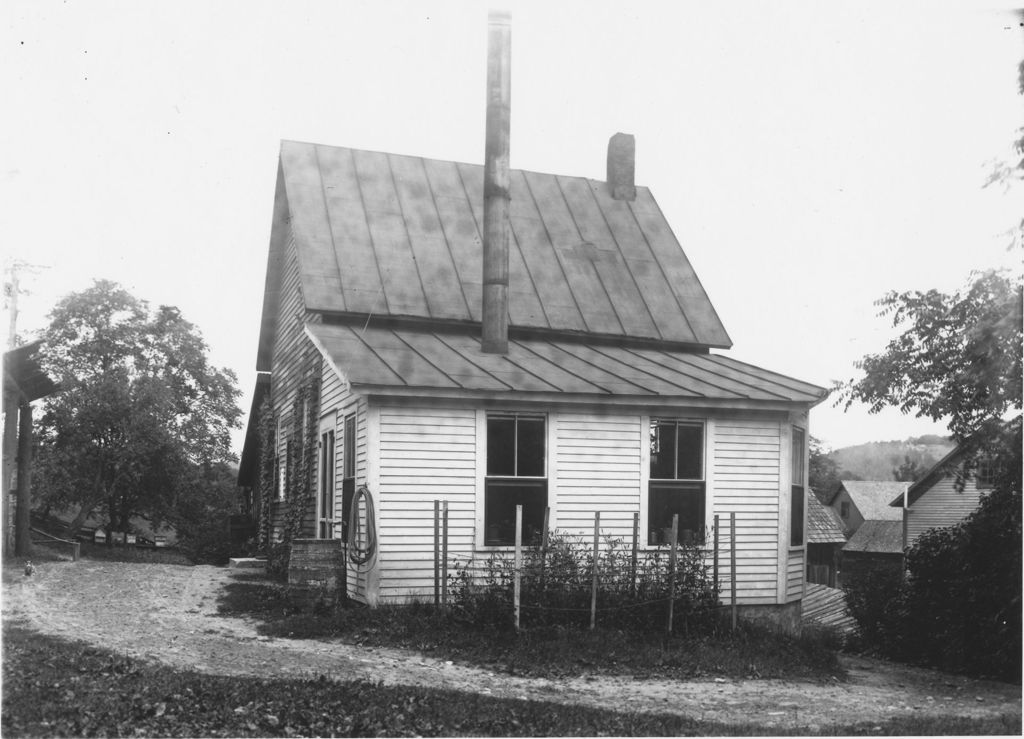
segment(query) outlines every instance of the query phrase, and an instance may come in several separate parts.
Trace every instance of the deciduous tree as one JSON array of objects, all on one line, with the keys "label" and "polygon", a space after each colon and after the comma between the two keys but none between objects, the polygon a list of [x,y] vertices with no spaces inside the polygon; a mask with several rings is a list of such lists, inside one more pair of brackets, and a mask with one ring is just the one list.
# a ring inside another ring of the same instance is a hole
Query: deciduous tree
[{"label": "deciduous tree", "polygon": [[93,511],[103,513],[114,530],[125,530],[131,516],[143,516],[155,524],[181,518],[180,500],[185,490],[194,490],[195,468],[230,461],[230,430],[239,425],[237,380],[231,371],[210,366],[201,333],[173,307],[161,306],[155,310],[111,281],[98,281],[90,288],[63,298],[53,310],[45,334],[43,363],[50,374],[60,380],[65,392],[46,399],[39,429],[40,438],[34,486],[43,503],[79,509],[71,528],[76,532]]}]

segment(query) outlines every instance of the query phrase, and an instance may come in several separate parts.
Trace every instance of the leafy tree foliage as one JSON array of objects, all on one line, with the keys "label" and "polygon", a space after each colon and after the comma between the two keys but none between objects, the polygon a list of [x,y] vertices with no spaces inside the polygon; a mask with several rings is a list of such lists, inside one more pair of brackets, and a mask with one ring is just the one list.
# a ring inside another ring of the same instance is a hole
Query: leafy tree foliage
[{"label": "leafy tree foliage", "polygon": [[921,478],[927,472],[927,468],[919,463],[909,455],[904,455],[904,461],[897,467],[893,468],[893,480],[904,482],[914,482]]},{"label": "leafy tree foliage", "polygon": [[129,518],[139,515],[155,523],[179,523],[194,499],[199,470],[230,461],[230,431],[240,424],[237,382],[233,372],[209,365],[206,346],[198,330],[173,307],[161,306],[155,310],[111,281],[98,281],[90,288],[63,298],[50,314],[50,323],[44,334],[44,365],[49,374],[60,381],[65,391],[47,398],[40,423],[34,482],[37,497],[45,505],[76,506],[79,512],[71,528],[76,531],[94,510],[107,518],[114,530],[126,530]]},{"label": "leafy tree foliage", "polygon": [[883,353],[866,356],[860,364],[864,376],[839,386],[840,398],[845,398],[847,407],[855,401],[865,402],[873,413],[889,406],[937,421],[946,421],[957,443],[997,436],[1007,413],[1021,410],[1022,380],[1022,285],[1020,279],[1011,277],[1004,271],[991,270],[975,274],[967,289],[948,294],[934,290],[889,293],[879,301],[884,314],[892,316],[893,324],[905,330],[890,342]]},{"label": "leafy tree foliage", "polygon": [[838,488],[841,480],[838,464],[830,455],[830,451],[825,448],[820,440],[811,436],[809,442],[809,462],[808,471],[810,488],[823,502],[827,501],[835,492]]},{"label": "leafy tree foliage", "polygon": [[1022,324],[1022,284],[1002,271],[977,272],[968,288],[949,295],[937,291],[889,294],[880,302],[904,330],[882,353],[864,358],[862,378],[841,387],[848,404],[857,399],[868,403],[874,412],[887,405],[945,422],[965,454],[964,467],[969,470],[983,454],[1001,471],[977,510],[958,525],[925,532],[906,553],[907,576],[895,594],[876,585],[850,591],[862,634],[891,656],[979,674],[1020,681],[1022,544],[1021,488]]}]

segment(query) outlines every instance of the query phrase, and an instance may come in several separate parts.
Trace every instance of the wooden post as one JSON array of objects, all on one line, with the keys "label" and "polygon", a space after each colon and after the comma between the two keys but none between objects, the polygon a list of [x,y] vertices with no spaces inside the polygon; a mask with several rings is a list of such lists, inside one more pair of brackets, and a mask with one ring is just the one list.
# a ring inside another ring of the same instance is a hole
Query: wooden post
[{"label": "wooden post", "polygon": [[[13,473],[17,463],[18,429],[18,394],[9,390],[3,390],[3,409],[4,417],[3,442],[2,492],[3,526],[2,536],[4,556],[10,556],[14,554],[14,528],[13,511],[10,504]],[[12,332],[11,338],[13,342],[14,337]]]},{"label": "wooden post", "polygon": [[442,607],[446,609],[447,605],[448,553],[448,529],[449,531],[448,500],[443,501],[442,524],[442,548],[441,567],[442,571],[441,580],[441,597]]},{"label": "wooden post", "polygon": [[677,553],[678,529],[678,514],[673,515],[671,534],[669,571],[670,579],[670,593],[668,607],[668,616],[667,633],[671,635],[673,630],[674,608],[674,602],[676,591],[676,575]]},{"label": "wooden post", "polygon": [[716,597],[719,589],[719,515],[715,513],[714,517],[713,546],[713,578],[716,595]]},{"label": "wooden post", "polygon": [[631,562],[631,591],[635,596],[636,592],[636,585],[638,557],[639,516],[639,512],[633,512],[633,519],[632,541]]},{"label": "wooden post", "polygon": [[548,543],[548,535],[550,508],[545,506],[541,539],[540,564],[540,592],[544,592],[546,580],[546,554]]},{"label": "wooden post", "polygon": [[440,605],[440,590],[439,586],[440,568],[440,501],[435,498],[434,505],[434,602],[435,606]]},{"label": "wooden post", "polygon": [[20,556],[32,556],[32,550],[30,513],[31,509],[32,432],[32,409],[29,402],[22,400],[19,405],[19,425],[17,459],[17,495],[15,515],[15,555]]},{"label": "wooden post", "polygon": [[736,516],[735,512],[730,512],[730,559],[731,601],[732,625],[732,630],[735,631],[738,619],[737,604],[736,561]]},{"label": "wooden post", "polygon": [[590,620],[590,629],[593,630],[596,624],[596,611],[597,597],[598,575],[599,537],[600,517],[600,513],[598,510],[595,514],[593,545],[593,568],[591,609]]},{"label": "wooden post", "polygon": [[514,626],[517,632],[520,628],[520,610],[522,553],[521,554],[522,537],[522,517],[523,509],[522,505],[517,505],[516,510],[515,538],[514,557],[514,591],[513,596],[514,618]]}]

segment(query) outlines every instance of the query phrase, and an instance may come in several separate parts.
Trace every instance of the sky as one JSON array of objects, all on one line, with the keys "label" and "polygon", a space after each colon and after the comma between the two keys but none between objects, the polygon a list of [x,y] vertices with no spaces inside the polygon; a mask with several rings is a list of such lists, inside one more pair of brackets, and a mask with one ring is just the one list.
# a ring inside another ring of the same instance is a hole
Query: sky
[{"label": "sky", "polygon": [[[856,375],[855,361],[884,347],[895,331],[874,302],[888,291],[962,288],[973,270],[1002,266],[1020,270],[1020,254],[1007,252],[1008,232],[1021,218],[1021,188],[982,187],[994,161],[1015,161],[1012,142],[1024,120],[1024,97],[1017,95],[1017,64],[1024,56],[1024,27],[1003,5],[980,3],[716,2],[581,2],[506,2],[512,14],[511,167],[603,179],[607,141],[618,130],[637,136],[636,183],[650,187],[734,341],[729,356],[826,387]],[[0,249],[5,269],[20,261],[17,331],[27,337],[43,327],[56,300],[101,278],[115,280],[153,305],[175,305],[202,331],[214,363],[238,373],[245,411],[251,401],[279,145],[286,139],[476,163],[483,161],[486,57],[486,5],[480,2],[162,1],[8,0],[0,5],[0,87],[5,105],[0,121]],[[845,411],[828,400],[812,410],[810,433],[832,447],[946,431],[943,425],[889,411],[872,416],[859,404]]]}]

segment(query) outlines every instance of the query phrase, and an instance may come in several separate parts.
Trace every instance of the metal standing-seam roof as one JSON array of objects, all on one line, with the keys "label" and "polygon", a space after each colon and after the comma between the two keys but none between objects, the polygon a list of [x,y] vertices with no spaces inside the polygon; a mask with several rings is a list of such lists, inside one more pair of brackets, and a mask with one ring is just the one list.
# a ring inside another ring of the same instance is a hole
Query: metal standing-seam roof
[{"label": "metal standing-seam roof", "polygon": [[901,554],[903,550],[903,540],[902,521],[866,520],[851,537],[843,548],[843,552],[857,552],[887,554]]},{"label": "metal standing-seam roof", "polygon": [[[306,309],[314,312],[424,318],[435,321],[476,322],[481,321],[483,166],[300,142],[284,141],[281,146],[278,200],[287,199],[287,216],[297,249],[301,285]],[[509,308],[511,326],[598,335],[652,339],[698,347],[730,348],[731,342],[700,281],[648,188],[638,187],[635,201],[612,199],[606,182],[512,169],[510,193]]]},{"label": "metal standing-seam roof", "polygon": [[843,524],[841,519],[833,509],[824,505],[818,500],[817,496],[812,494],[806,498],[808,504],[807,513],[808,523],[807,542],[811,544],[822,544],[845,543],[846,538],[843,532]]},{"label": "metal standing-seam roof", "polygon": [[320,350],[352,385],[365,389],[425,388],[495,392],[582,394],[606,396],[667,397],[701,400],[738,400],[771,403],[816,403],[825,396],[825,389],[722,356],[710,354],[557,339],[511,338],[507,355],[481,353],[478,335],[431,331],[418,328],[389,328],[307,323],[306,332]]}]

